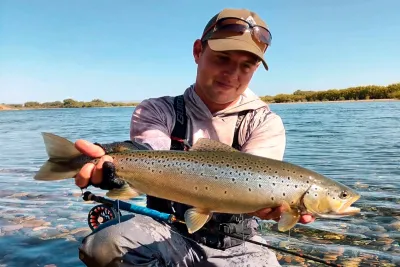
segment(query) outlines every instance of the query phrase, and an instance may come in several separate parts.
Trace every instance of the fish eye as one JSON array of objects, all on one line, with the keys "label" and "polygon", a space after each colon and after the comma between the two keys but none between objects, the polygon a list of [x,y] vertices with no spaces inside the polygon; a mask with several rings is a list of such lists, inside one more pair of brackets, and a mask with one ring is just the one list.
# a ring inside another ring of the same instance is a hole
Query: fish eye
[{"label": "fish eye", "polygon": [[339,198],[344,199],[345,199],[349,197],[349,193],[347,191],[343,191],[339,194]]}]

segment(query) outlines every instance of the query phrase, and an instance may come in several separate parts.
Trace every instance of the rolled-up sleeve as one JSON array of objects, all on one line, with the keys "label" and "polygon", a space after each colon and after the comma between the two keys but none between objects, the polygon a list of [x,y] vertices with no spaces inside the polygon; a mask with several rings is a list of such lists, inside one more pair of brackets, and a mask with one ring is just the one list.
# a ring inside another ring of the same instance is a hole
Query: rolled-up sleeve
[{"label": "rolled-up sleeve", "polygon": [[154,100],[150,99],[142,102],[136,107],[132,115],[130,127],[130,139],[133,141],[137,141],[148,144],[155,150],[169,150],[171,143],[170,134],[173,126],[174,116],[173,108],[166,99],[162,100],[160,99]]}]

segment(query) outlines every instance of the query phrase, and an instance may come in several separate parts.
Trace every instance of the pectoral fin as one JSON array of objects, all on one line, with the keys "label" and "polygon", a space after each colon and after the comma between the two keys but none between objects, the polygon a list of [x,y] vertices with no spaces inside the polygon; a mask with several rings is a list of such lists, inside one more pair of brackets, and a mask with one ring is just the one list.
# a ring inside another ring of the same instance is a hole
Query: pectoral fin
[{"label": "pectoral fin", "polygon": [[134,189],[126,183],[121,188],[117,189],[113,189],[107,192],[106,195],[107,197],[117,199],[129,199],[134,198],[142,194],[142,193]]},{"label": "pectoral fin", "polygon": [[300,212],[296,209],[292,209],[287,203],[286,205],[286,211],[283,212],[279,221],[278,226],[278,230],[281,231],[287,231],[294,227],[295,225],[298,221],[300,217]]},{"label": "pectoral fin", "polygon": [[193,233],[197,231],[201,228],[208,222],[212,215],[212,213],[208,211],[202,209],[196,208],[191,208],[186,211],[184,215],[185,222],[187,226],[189,234]]}]

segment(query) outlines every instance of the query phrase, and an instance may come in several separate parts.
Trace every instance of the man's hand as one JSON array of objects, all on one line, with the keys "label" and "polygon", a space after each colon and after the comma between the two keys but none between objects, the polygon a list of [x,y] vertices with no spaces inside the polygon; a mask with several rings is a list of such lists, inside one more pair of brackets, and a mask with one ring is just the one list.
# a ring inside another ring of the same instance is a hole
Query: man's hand
[{"label": "man's hand", "polygon": [[102,168],[104,161],[108,161],[112,162],[112,157],[105,155],[104,151],[101,147],[89,142],[85,140],[80,140],[75,141],[75,147],[82,153],[88,156],[95,157],[101,157],[99,161],[96,165],[92,163],[88,163],[83,166],[79,172],[75,177],[75,183],[78,187],[83,188],[87,187],[90,180],[92,184],[100,184],[102,180],[103,175],[102,174]]},{"label": "man's hand", "polygon": [[[272,220],[279,221],[281,214],[281,213],[285,211],[285,207],[284,206],[280,206],[276,208],[267,208],[259,210],[253,213],[250,213],[249,215],[258,217],[259,218],[263,220]],[[305,224],[315,221],[315,217],[311,215],[307,214],[300,216],[299,222]]]}]

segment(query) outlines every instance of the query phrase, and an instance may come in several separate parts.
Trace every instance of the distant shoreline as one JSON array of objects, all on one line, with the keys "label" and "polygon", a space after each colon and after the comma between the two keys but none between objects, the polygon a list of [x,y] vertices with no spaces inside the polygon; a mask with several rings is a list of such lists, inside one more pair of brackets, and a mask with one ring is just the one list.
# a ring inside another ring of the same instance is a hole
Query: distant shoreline
[{"label": "distant shoreline", "polygon": [[[368,102],[391,102],[400,100],[400,83],[396,83],[385,86],[372,85],[352,87],[344,89],[332,89],[320,91],[309,91],[297,90],[291,94],[278,94],[274,96],[265,95],[260,97],[261,100],[269,104],[290,104],[323,103],[345,103]],[[58,109],[81,108],[98,108],[121,107],[136,107],[141,102],[106,102],[100,99],[94,99],[88,102],[75,100],[70,98],[60,101],[48,102],[40,103],[36,101],[30,101],[23,104],[0,104],[0,110],[21,110],[44,109]]]},{"label": "distant shoreline", "polygon": [[3,111],[7,111],[26,110],[49,110],[56,109],[58,110],[63,109],[67,110],[72,109],[83,109],[102,108],[129,108],[136,107],[136,105],[126,106],[107,106],[87,107],[36,107],[38,108],[32,107],[22,107],[18,108],[10,107],[6,105],[2,104],[0,104],[0,112]]},{"label": "distant shoreline", "polygon": [[[28,110],[45,110],[58,109],[56,110],[65,109],[81,109],[104,108],[133,108],[137,106],[138,105],[116,106],[107,106],[85,107],[47,107],[49,108],[43,107],[27,107],[15,108],[2,104],[0,104],[0,111],[5,111]],[[372,99],[364,100],[348,100],[326,101],[308,101],[286,102],[277,103],[271,102],[265,102],[269,105],[278,104],[278,105],[291,104],[310,104],[333,103],[351,103],[374,102],[399,102],[400,100],[400,99],[394,99],[388,98],[390,99]]]},{"label": "distant shoreline", "polygon": [[278,105],[285,104],[309,104],[316,103],[314,104],[327,103],[346,103],[365,102],[399,102],[400,100],[400,99],[367,99],[369,100],[363,99],[365,100],[346,100],[328,101],[306,101],[290,102],[272,103],[267,103],[270,104],[280,104]]}]

